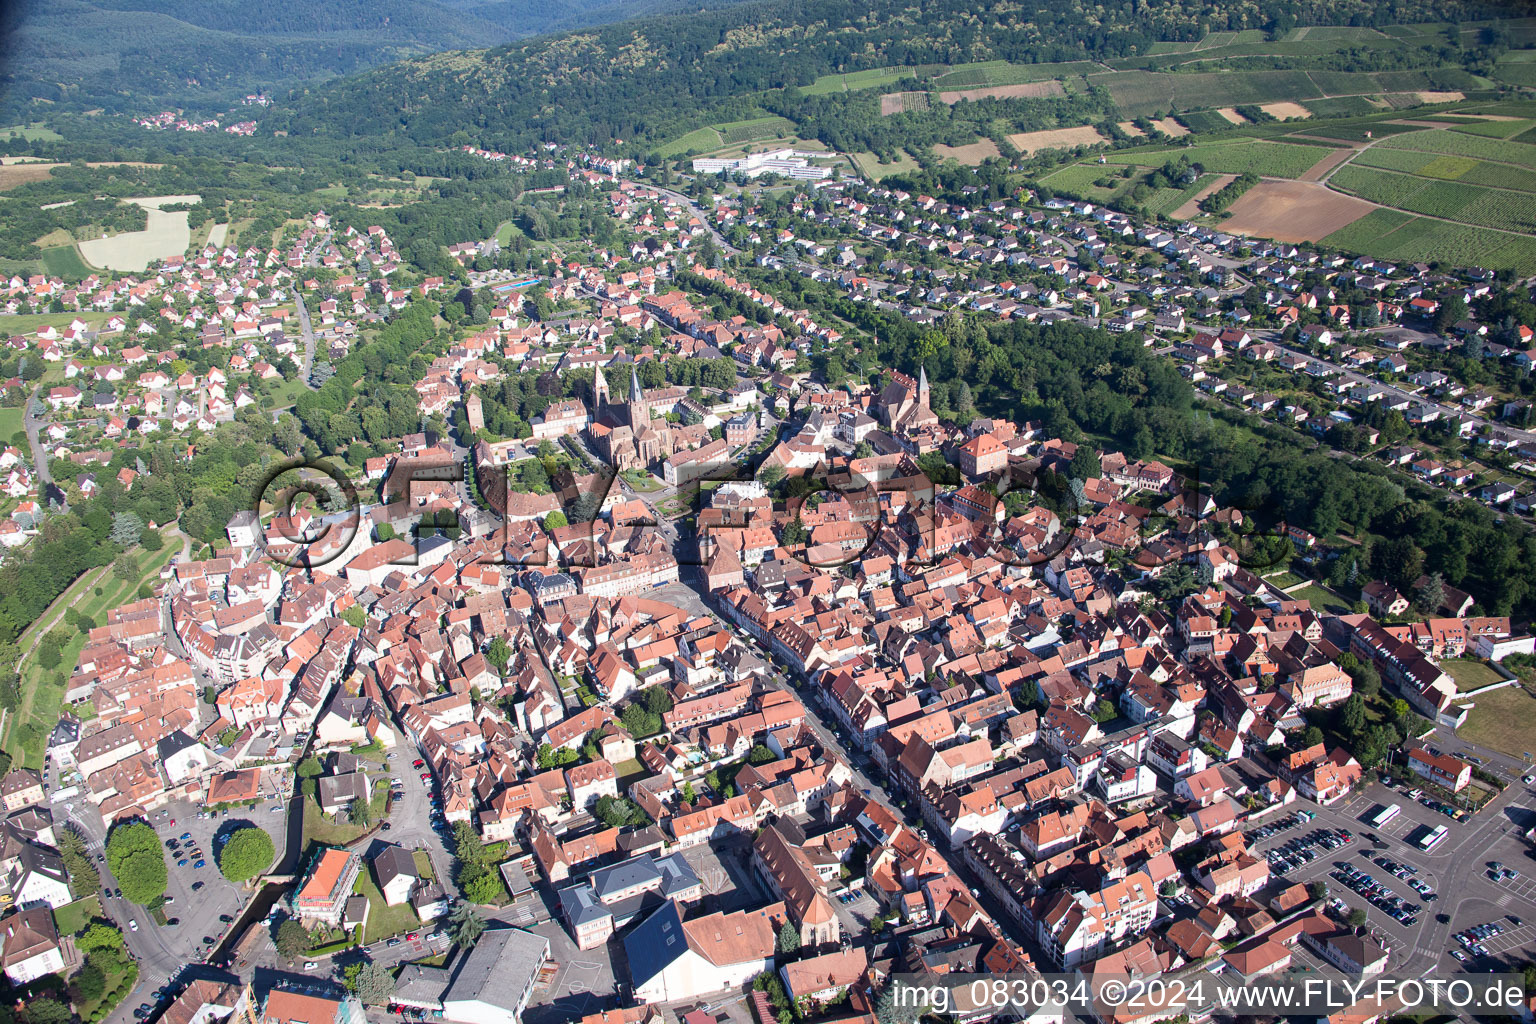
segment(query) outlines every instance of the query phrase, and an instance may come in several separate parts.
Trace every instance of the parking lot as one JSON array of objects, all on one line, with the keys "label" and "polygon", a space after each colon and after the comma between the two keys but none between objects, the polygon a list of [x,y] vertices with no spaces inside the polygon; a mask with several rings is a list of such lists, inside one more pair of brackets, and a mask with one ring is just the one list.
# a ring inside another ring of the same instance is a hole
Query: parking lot
[{"label": "parking lot", "polygon": [[252,826],[263,828],[272,836],[280,861],[286,832],[284,816],[269,809],[283,807],[282,802],[268,799],[253,808],[224,812],[209,812],[180,801],[150,815],[150,820],[165,848],[168,870],[166,918],[177,923],[161,930],[175,937],[173,948],[187,949],[189,959],[200,958],[220,940],[245,903],[246,892],[224,879],[217,866],[217,857],[223,843],[238,830]]}]

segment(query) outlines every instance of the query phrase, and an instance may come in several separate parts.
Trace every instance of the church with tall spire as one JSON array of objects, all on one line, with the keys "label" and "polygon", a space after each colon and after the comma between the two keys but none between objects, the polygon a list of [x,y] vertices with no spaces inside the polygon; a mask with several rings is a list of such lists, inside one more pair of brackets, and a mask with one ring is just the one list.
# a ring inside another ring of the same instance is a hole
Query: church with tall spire
[{"label": "church with tall spire", "polygon": [[910,376],[894,370],[889,372],[890,381],[880,392],[876,402],[877,419],[893,434],[900,434],[938,426],[938,418],[930,406],[930,389],[925,366],[920,366],[918,378],[914,381]]},{"label": "church with tall spire", "polygon": [[588,434],[593,446],[608,463],[621,470],[646,467],[673,454],[673,440],[671,428],[665,419],[655,420],[638,377],[638,367],[632,363],[627,400],[620,404],[613,402],[607,381],[600,367],[596,370],[593,383],[594,411]]}]

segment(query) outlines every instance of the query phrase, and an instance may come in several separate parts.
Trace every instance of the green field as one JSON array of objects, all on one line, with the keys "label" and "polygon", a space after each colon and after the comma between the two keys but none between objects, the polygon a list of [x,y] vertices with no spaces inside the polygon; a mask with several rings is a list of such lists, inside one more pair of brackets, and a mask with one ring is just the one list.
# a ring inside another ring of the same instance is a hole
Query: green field
[{"label": "green field", "polygon": [[93,273],[92,268],[84,261],[76,247],[72,244],[43,249],[40,257],[47,272],[70,281],[78,281]]},{"label": "green field", "polygon": [[0,443],[8,443],[13,436],[22,431],[23,409],[18,408],[0,408]]},{"label": "green field", "polygon": [[877,180],[890,175],[901,173],[911,173],[921,169],[917,161],[904,151],[900,151],[900,157],[892,163],[881,164],[875,154],[867,152],[851,154],[852,159],[861,174],[871,180]]},{"label": "green field", "polygon": [[1403,172],[1420,176],[1527,192],[1536,192],[1536,171],[1464,157],[1373,147],[1360,153],[1352,160],[1352,164]]},{"label": "green field", "polygon": [[1464,692],[1502,681],[1505,677],[1483,662],[1472,658],[1456,658],[1443,660],[1440,666],[1455,679],[1459,691]]},{"label": "green field", "polygon": [[1511,121],[1473,121],[1463,124],[1458,124],[1454,130],[1475,135],[1500,139],[1509,139],[1521,134],[1534,126],[1530,119],[1518,119]]},{"label": "green field", "polygon": [[1430,178],[1425,178],[1373,168],[1346,165],[1339,168],[1330,179],[1331,186],[1379,204],[1463,223],[1529,233],[1536,230],[1536,195]]},{"label": "green field", "polygon": [[[1107,202],[1134,183],[1138,178],[1120,178],[1117,173],[1119,168],[1093,163],[1089,164],[1071,164],[1045,175],[1039,180],[1050,187],[1090,201]],[[1101,188],[1093,183],[1106,178],[1113,182],[1114,188]]]},{"label": "green field", "polygon": [[1150,214],[1161,216],[1168,216],[1212,182],[1216,176],[1212,174],[1203,174],[1191,185],[1185,188],[1170,188],[1155,190],[1143,205]]},{"label": "green field", "polygon": [[1233,124],[1220,114],[1213,110],[1200,110],[1177,114],[1177,120],[1193,132],[1205,134],[1232,130],[1240,126]]},{"label": "green field", "polygon": [[1536,168],[1536,146],[1510,140],[1491,139],[1460,132],[1431,129],[1397,136],[1383,141],[1378,145],[1386,148],[1412,150],[1471,157],[1527,167]]},{"label": "green field", "polygon": [[758,140],[779,138],[792,134],[797,126],[787,118],[771,116],[710,126],[720,135],[723,145],[731,146]]},{"label": "green field", "polygon": [[880,87],[893,84],[916,74],[915,68],[900,66],[865,70],[843,74],[832,74],[820,76],[810,85],[802,87],[801,91],[808,95],[822,95],[838,92],[848,92]]},{"label": "green field", "polygon": [[1021,84],[1084,75],[1096,69],[1097,65],[1090,61],[1029,64],[1018,64],[1000,60],[968,64],[955,65],[946,72],[933,76],[932,86],[938,90],[960,90]]},{"label": "green field", "polygon": [[1345,250],[1397,261],[1417,261],[1440,260],[1456,265],[1510,266],[1525,274],[1536,272],[1536,238],[1437,221],[1394,210],[1376,210],[1322,239],[1322,244]]},{"label": "green field", "polygon": [[1527,751],[1536,750],[1531,738],[1536,732],[1536,700],[1520,685],[1494,691],[1476,698],[1466,723],[1455,732],[1459,738],[1519,758]]},{"label": "green field", "polygon": [[63,137],[58,133],[39,124],[27,126],[16,126],[0,129],[0,139],[14,139],[19,137],[31,141],[60,141]]},{"label": "green field", "polygon": [[1325,148],[1289,143],[1243,139],[1235,141],[1147,150],[1134,149],[1105,154],[1109,164],[1132,164],[1153,167],[1185,155],[1191,163],[1199,163],[1208,172],[1241,174],[1250,171],[1275,177],[1297,177],[1326,155]]},{"label": "green field", "polygon": [[703,153],[716,149],[724,144],[719,132],[712,128],[705,127],[697,129],[658,147],[654,152],[655,156],[668,159],[688,153]]}]

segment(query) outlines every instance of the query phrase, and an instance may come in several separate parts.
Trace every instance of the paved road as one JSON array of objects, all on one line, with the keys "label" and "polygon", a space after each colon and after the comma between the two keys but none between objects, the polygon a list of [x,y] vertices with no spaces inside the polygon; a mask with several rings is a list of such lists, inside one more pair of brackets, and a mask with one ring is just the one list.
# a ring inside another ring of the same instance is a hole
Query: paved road
[{"label": "paved road", "polygon": [[34,406],[39,402],[44,385],[39,384],[28,398],[24,415],[23,424],[32,453],[34,473],[38,480],[44,485],[53,483],[47,457],[40,440],[40,431],[46,423],[46,415],[41,418],[34,418],[33,413]]},{"label": "paved road", "polygon": [[316,347],[316,339],[302,294],[295,292],[296,308],[304,341],[304,350],[300,370],[300,378],[307,388],[314,388],[310,376],[313,366]]}]

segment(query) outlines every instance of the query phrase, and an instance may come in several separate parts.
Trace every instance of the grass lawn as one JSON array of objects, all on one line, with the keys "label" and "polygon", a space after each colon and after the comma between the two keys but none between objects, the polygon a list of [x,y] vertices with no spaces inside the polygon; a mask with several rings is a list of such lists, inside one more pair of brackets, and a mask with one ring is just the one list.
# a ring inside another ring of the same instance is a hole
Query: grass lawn
[{"label": "grass lawn", "polygon": [[637,758],[617,762],[614,766],[617,777],[621,783],[626,783],[629,779],[648,775],[647,771]]},{"label": "grass lawn", "polygon": [[81,932],[93,918],[104,917],[98,896],[92,895],[62,906],[54,911],[55,924],[61,936],[72,936]]},{"label": "grass lawn", "polygon": [[67,312],[63,313],[12,314],[0,315],[0,328],[9,334],[30,334],[42,326],[47,325],[63,328],[78,318],[92,327],[104,322],[113,314],[106,312]]},{"label": "grass lawn", "polygon": [[[304,815],[303,830],[305,850],[315,844],[337,846],[348,845],[363,835],[371,826],[354,825],[346,821],[332,821],[320,810],[316,797],[306,795],[304,802]],[[378,822],[384,819],[388,788],[388,781],[382,779],[375,782],[375,794],[371,802],[373,821]]]},{"label": "grass lawn", "polygon": [[17,433],[23,430],[23,409],[19,408],[0,408],[0,438],[8,439]]},{"label": "grass lawn", "polygon": [[1288,594],[1289,598],[1308,600],[1315,610],[1326,610],[1335,614],[1346,614],[1353,610],[1351,603],[1316,584],[1312,584]]},{"label": "grass lawn", "polygon": [[1264,575],[1264,579],[1268,582],[1283,589],[1303,583],[1303,578],[1287,570],[1282,570],[1275,573]]},{"label": "grass lawn", "polygon": [[1456,733],[1461,739],[1520,758],[1529,750],[1536,750],[1536,742],[1532,742],[1536,729],[1536,700],[1522,686],[1512,686],[1477,697],[1465,723]]},{"label": "grass lawn", "polygon": [[387,905],[369,870],[365,869],[359,873],[354,889],[355,894],[365,895],[369,899],[370,907],[365,933],[365,942],[371,943],[406,933],[420,926],[420,921],[408,902],[392,907]]},{"label": "grass lawn", "polygon": [[1485,663],[1471,658],[1458,658],[1442,661],[1440,666],[1456,680],[1458,690],[1464,692],[1502,681],[1504,677]]}]

